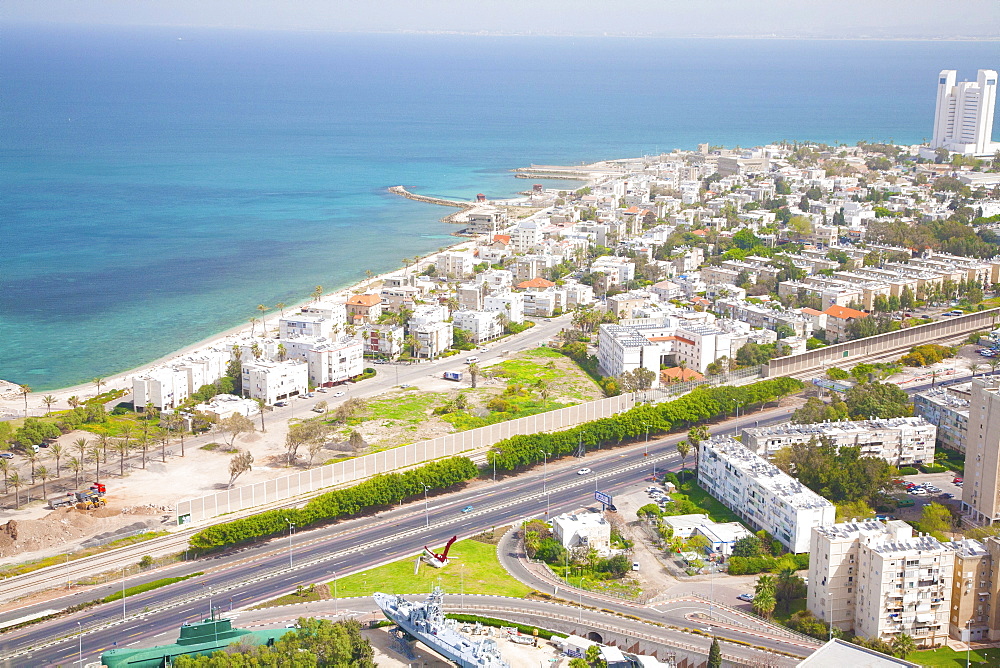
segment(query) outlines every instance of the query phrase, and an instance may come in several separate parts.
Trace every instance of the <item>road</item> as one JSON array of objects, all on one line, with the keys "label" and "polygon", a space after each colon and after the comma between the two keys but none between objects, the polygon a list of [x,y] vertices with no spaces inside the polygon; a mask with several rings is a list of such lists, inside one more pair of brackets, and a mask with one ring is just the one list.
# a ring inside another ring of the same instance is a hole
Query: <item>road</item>
[{"label": "road", "polygon": [[[420,500],[378,515],[360,518],[293,536],[290,569],[285,537],[229,555],[179,564],[168,571],[130,580],[129,585],[156,578],[205,570],[202,576],[125,599],[126,622],[122,622],[123,603],[114,602],[0,635],[0,655],[4,666],[66,664],[75,661],[81,639],[85,663],[113,645],[168,642],[181,624],[208,615],[209,605],[240,608],[260,602],[303,585],[322,582],[417,553],[425,545],[441,545],[452,535],[469,536],[491,527],[512,524],[529,517],[552,515],[591,504],[594,487],[613,493],[643,485],[654,464],[677,468],[676,442],[684,437],[683,433],[649,442],[649,456],[644,456],[645,444],[588,453],[584,461],[566,458],[539,469],[430,498],[426,505]],[[756,418],[762,424],[787,420],[789,409],[776,409]],[[5,613],[0,621],[27,615],[53,605],[40,604]],[[117,584],[74,597],[73,604],[117,590]],[[785,651],[802,651],[787,641],[772,640]],[[735,420],[713,429],[716,434],[733,430]],[[576,470],[583,465],[594,470],[591,475],[577,476]],[[745,633],[726,630],[720,634],[743,638]],[[475,510],[464,515],[459,509],[471,504]],[[664,603],[649,615],[662,616]],[[647,611],[643,608],[630,608],[631,615]],[[743,418],[739,421],[746,427],[750,420]],[[593,601],[606,608],[605,600]]]}]

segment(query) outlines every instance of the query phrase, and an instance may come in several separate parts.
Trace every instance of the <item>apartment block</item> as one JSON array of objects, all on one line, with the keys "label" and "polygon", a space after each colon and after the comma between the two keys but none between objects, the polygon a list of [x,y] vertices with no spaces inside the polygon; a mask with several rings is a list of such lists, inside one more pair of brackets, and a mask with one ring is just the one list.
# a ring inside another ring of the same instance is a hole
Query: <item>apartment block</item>
[{"label": "apartment block", "polygon": [[699,443],[698,484],[732,510],[744,521],[756,529],[764,529],[793,553],[809,552],[811,529],[834,524],[835,508],[832,503],[805,487],[799,482],[728,436],[717,436]]},{"label": "apartment block", "polygon": [[828,442],[838,448],[847,447],[859,447],[862,456],[882,458],[894,466],[905,466],[934,461],[937,427],[920,417],[899,418],[855,421],[843,421],[808,424],[785,423],[769,427],[743,428],[743,442],[751,450],[764,457],[770,457],[781,448],[797,444]]},{"label": "apartment block", "polygon": [[807,608],[820,619],[864,637],[877,637],[887,642],[897,635],[904,633],[912,637],[921,647],[932,647],[943,644],[949,636],[949,620],[956,551],[934,538],[920,534],[914,536],[912,526],[896,519],[885,523],[872,520],[864,522],[855,521],[816,527],[811,536]]},{"label": "apartment block", "polygon": [[499,312],[491,311],[455,311],[452,323],[454,328],[464,330],[468,332],[473,343],[480,343],[498,338],[503,334],[504,328]]},{"label": "apartment block", "polygon": [[1000,380],[992,376],[972,379],[966,444],[964,478],[962,501],[963,511],[971,515],[971,519],[977,523],[990,524],[1000,519]]},{"label": "apartment block", "polygon": [[704,374],[709,364],[721,357],[731,355],[731,334],[713,326],[684,321],[670,317],[644,319],[645,323],[624,325],[604,324],[599,327],[599,365],[605,374],[615,376],[642,367],[654,372],[657,376],[653,386],[658,386],[660,366],[671,361],[678,366],[682,361],[687,368]]},{"label": "apartment block", "polygon": [[280,362],[268,361],[244,361],[242,365],[242,396],[261,400],[267,405],[307,392],[309,384],[309,368],[305,360],[293,359]]},{"label": "apartment block", "polygon": [[188,374],[185,370],[171,367],[151,369],[148,373],[133,377],[132,381],[133,385],[132,392],[133,402],[137,411],[143,411],[148,404],[158,410],[174,408],[187,399],[190,393]]},{"label": "apartment block", "polygon": [[934,388],[914,395],[914,414],[937,426],[937,440],[939,445],[948,449],[964,453],[966,449],[966,442],[970,408],[970,400],[971,384]]}]

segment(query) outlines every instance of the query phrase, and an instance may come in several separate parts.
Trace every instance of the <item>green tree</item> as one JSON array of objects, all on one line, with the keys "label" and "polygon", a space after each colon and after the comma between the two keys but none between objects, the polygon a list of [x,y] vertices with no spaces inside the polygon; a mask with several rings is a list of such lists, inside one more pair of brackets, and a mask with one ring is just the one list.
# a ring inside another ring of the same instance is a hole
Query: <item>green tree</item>
[{"label": "green tree", "polygon": [[755,588],[754,598],[752,602],[752,607],[754,612],[766,618],[770,618],[777,604],[775,582],[773,576],[767,575],[762,575],[758,578]]},{"label": "green tree", "polygon": [[922,507],[921,516],[918,525],[921,531],[932,535],[941,540],[947,540],[943,532],[951,531],[953,527],[953,515],[948,507],[938,503],[931,503]]},{"label": "green tree", "polygon": [[711,645],[707,664],[708,668],[722,668],[722,657],[720,645],[717,637],[713,636],[713,640]]},{"label": "green tree", "polygon": [[686,459],[691,450],[691,444],[686,440],[682,440],[677,443],[676,448],[681,457],[682,461],[682,471],[686,469]]},{"label": "green tree", "polygon": [[586,651],[586,660],[591,668],[607,668],[607,662],[601,657],[601,650],[599,645],[590,645]]},{"label": "green tree", "polygon": [[916,651],[917,647],[915,640],[909,634],[901,633],[892,638],[890,643],[892,650],[892,655],[902,659]]},{"label": "green tree", "polygon": [[885,419],[913,415],[909,397],[905,391],[897,385],[890,383],[873,382],[856,385],[846,392],[845,401],[852,419]]},{"label": "green tree", "polygon": [[229,467],[230,478],[227,486],[231,488],[239,476],[252,469],[252,464],[254,460],[252,454],[248,451],[243,451],[230,458]]},{"label": "green tree", "polygon": [[732,551],[732,556],[751,558],[761,556],[761,540],[756,535],[749,535],[738,540],[733,544]]}]

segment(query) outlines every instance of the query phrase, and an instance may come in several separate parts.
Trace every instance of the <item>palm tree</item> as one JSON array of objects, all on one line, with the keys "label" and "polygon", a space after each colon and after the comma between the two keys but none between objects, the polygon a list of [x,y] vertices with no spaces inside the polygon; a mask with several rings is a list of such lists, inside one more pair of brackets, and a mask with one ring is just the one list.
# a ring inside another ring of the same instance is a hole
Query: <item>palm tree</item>
[{"label": "palm tree", "polygon": [[535,383],[535,387],[543,403],[543,411],[546,407],[547,403],[547,399],[549,398],[551,391],[548,384],[540,379]]},{"label": "palm tree", "polygon": [[60,475],[60,461],[63,450],[63,445],[56,443],[49,447],[49,454],[54,458],[56,462],[55,476],[57,479]]},{"label": "palm tree", "polygon": [[23,384],[19,386],[19,390],[22,394],[24,399],[25,407],[25,417],[29,416],[28,415],[28,405],[27,398],[28,394],[32,391],[29,385]]},{"label": "palm tree", "polygon": [[37,477],[41,480],[42,484],[43,493],[42,497],[43,499],[47,498],[47,489],[46,482],[51,476],[49,470],[44,466],[40,466],[37,470]]},{"label": "palm tree", "polygon": [[130,424],[126,423],[127,424],[123,424],[119,431],[119,437],[123,439],[127,447],[129,445],[129,441],[132,435],[132,428]]},{"label": "palm tree", "polygon": [[146,461],[148,449],[148,435],[144,433],[140,435],[138,440],[140,448],[142,452],[141,460],[143,469],[147,468],[146,467]]},{"label": "palm tree", "polygon": [[159,440],[161,447],[161,462],[165,463],[166,459],[166,455],[165,450],[170,440],[171,435],[169,431],[165,430],[160,430],[156,435],[157,440]]},{"label": "palm tree", "polygon": [[124,461],[128,454],[130,449],[129,444],[127,440],[116,440],[112,447],[118,454],[120,462],[120,476],[124,478]]},{"label": "palm tree", "polygon": [[998,366],[1000,366],[1000,358],[992,357],[988,359],[987,363],[991,370],[991,374],[995,374],[997,370]]},{"label": "palm tree", "polygon": [[323,294],[323,286],[317,285],[312,292],[310,296],[312,297],[313,302],[318,302],[321,298]]},{"label": "palm tree", "polygon": [[285,361],[287,354],[287,349],[283,343],[279,343],[277,347],[277,352],[279,361]]},{"label": "palm tree", "polygon": [[249,320],[249,321],[251,325],[251,337],[253,337],[255,333],[255,327],[257,322],[257,318],[252,316]]},{"label": "palm tree", "polygon": [[286,306],[287,305],[283,302],[279,302],[274,306],[279,309],[282,319],[284,314],[283,310]]},{"label": "palm tree", "polygon": [[70,396],[67,400],[68,405],[74,409],[82,404],[78,397],[74,395],[75,396]]},{"label": "palm tree", "polygon": [[106,463],[107,459],[107,453],[108,447],[111,442],[111,437],[106,434],[100,434],[98,437],[98,444],[100,445],[103,455],[103,459]]},{"label": "palm tree", "polygon": [[67,466],[74,474],[75,481],[74,486],[79,488],[79,475],[83,468],[83,464],[80,458],[75,457],[71,457],[67,462]]},{"label": "palm tree", "polygon": [[96,396],[100,395],[102,386],[106,386],[106,382],[103,378],[97,377],[91,381],[96,384],[97,391]]},{"label": "palm tree", "polygon": [[691,444],[686,440],[682,440],[677,443],[676,448],[681,457],[682,461],[682,471],[684,471],[686,467],[686,458],[689,454],[691,450]]},{"label": "palm tree", "polygon": [[95,476],[95,482],[100,483],[100,470],[101,456],[102,452],[99,446],[95,444],[91,449],[90,452],[91,457],[94,459],[96,469]]},{"label": "palm tree", "polygon": [[979,369],[981,369],[982,365],[976,361],[972,361],[967,365],[972,374],[972,377],[975,377]]},{"label": "palm tree", "polygon": [[893,638],[890,643],[892,649],[893,655],[901,659],[906,659],[904,658],[918,649],[915,642],[912,637],[904,633],[900,633]]},{"label": "palm tree", "polygon": [[42,398],[42,402],[46,405],[47,410],[46,414],[48,415],[51,411],[51,406],[56,403],[56,399],[53,395],[49,394],[50,395],[46,395]]},{"label": "palm tree", "polygon": [[84,461],[87,451],[90,445],[86,438],[81,437],[74,440],[73,445],[79,452],[79,459],[81,462]]},{"label": "palm tree", "polygon": [[8,480],[11,470],[11,465],[9,459],[0,459],[0,471],[2,471],[4,479],[4,494],[8,494]]},{"label": "palm tree", "polygon": [[251,347],[251,351],[255,359],[258,360],[261,358],[263,352],[258,343],[254,342]]},{"label": "palm tree", "polygon": [[474,390],[477,386],[478,377],[480,373],[480,368],[475,362],[469,365],[468,369],[470,376],[471,386]]},{"label": "palm tree", "polygon": [[779,571],[776,578],[775,591],[776,600],[781,603],[782,608],[787,615],[789,611],[795,587],[795,570],[792,568],[784,568]]},{"label": "palm tree", "polygon": [[13,471],[7,480],[7,484],[15,489],[15,509],[20,507],[18,491],[24,484],[24,482],[17,471]]},{"label": "palm tree", "polygon": [[769,575],[761,575],[756,584],[754,598],[752,604],[753,609],[756,613],[765,617],[769,618],[777,603],[776,598],[774,578]]},{"label": "palm tree", "polygon": [[29,446],[24,457],[29,461],[31,468],[31,484],[35,484],[36,472],[36,465],[39,459],[39,453],[33,447]]},{"label": "palm tree", "polygon": [[262,337],[266,335],[266,323],[264,315],[268,309],[266,305],[260,304],[256,308],[261,313],[262,333]]}]

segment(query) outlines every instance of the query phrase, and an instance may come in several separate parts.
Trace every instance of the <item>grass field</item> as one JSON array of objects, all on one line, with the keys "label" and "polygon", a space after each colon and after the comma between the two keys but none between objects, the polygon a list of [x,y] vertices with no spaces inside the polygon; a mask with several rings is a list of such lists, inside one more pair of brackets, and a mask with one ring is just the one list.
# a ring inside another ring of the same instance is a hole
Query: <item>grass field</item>
[{"label": "grass field", "polygon": [[[966,664],[966,652],[953,650],[949,648],[939,648],[941,649],[919,651],[911,654],[905,658],[909,661],[930,667],[965,668]],[[988,648],[990,649],[972,650],[970,657],[972,666],[984,667],[989,666],[1000,666],[1000,648]]]},{"label": "grass field", "polygon": [[[464,592],[472,594],[490,594],[517,597],[525,596],[532,590],[506,573],[497,559],[495,546],[471,540],[464,540],[454,544],[449,553],[450,562],[444,569],[436,569],[421,562],[418,572],[414,575],[415,554],[400,560],[337,580],[336,593],[338,597],[368,596],[377,591],[398,594],[413,594],[428,593],[436,586],[440,586],[446,593],[460,593],[464,587]],[[436,551],[442,549],[444,545],[430,546]],[[330,589],[334,592],[334,584],[329,582]]]},{"label": "grass field", "polygon": [[713,520],[717,522],[738,522],[742,521],[735,513],[713,497],[706,491],[699,486],[694,480],[683,482],[681,487],[682,493],[686,495],[689,500],[704,510],[707,515]]}]

